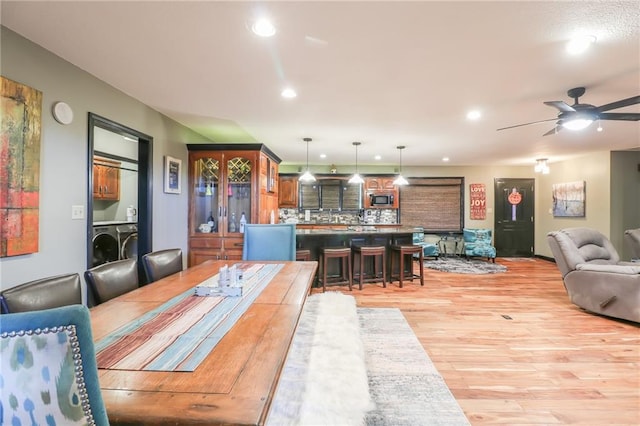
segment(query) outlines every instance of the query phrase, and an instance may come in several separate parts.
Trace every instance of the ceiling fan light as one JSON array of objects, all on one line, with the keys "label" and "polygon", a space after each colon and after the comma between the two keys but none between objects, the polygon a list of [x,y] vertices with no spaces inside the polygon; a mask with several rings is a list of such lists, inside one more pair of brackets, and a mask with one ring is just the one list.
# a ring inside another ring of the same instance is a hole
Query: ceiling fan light
[{"label": "ceiling fan light", "polygon": [[582,130],[588,127],[593,121],[592,119],[582,118],[578,118],[570,120],[565,120],[562,122],[562,126],[567,129],[575,131]]}]

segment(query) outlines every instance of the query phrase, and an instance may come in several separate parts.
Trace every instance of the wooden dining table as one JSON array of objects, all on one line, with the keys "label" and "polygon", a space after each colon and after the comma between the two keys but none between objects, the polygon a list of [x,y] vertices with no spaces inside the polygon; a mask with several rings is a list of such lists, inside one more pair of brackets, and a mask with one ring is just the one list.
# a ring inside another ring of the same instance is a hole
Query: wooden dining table
[{"label": "wooden dining table", "polygon": [[[248,308],[194,371],[150,371],[99,369],[99,381],[110,424],[163,425],[219,425],[223,424],[254,425],[264,424],[274,392],[307,296],[317,269],[317,262],[245,262],[241,263],[278,263],[284,265],[270,281]],[[91,308],[92,335],[95,342],[216,274],[228,261],[207,261]]]}]

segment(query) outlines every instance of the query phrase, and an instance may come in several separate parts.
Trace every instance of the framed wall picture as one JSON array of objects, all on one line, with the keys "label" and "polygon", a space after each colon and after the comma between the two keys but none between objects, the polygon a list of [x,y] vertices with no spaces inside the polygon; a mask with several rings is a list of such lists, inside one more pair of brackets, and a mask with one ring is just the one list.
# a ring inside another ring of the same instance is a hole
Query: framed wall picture
[{"label": "framed wall picture", "polygon": [[182,160],[177,159],[170,156],[165,156],[164,173],[164,193],[179,194],[181,193],[181,180],[182,164]]},{"label": "framed wall picture", "polygon": [[553,217],[585,217],[585,204],[586,198],[585,181],[577,181],[575,182],[552,184],[553,208]]}]

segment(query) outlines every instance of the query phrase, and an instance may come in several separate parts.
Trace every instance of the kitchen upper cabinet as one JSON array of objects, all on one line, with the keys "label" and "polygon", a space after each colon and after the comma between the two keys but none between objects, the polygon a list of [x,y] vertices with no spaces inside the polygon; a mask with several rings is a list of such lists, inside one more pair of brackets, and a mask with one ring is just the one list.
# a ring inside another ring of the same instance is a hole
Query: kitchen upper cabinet
[{"label": "kitchen upper cabinet", "polygon": [[373,191],[378,190],[395,190],[396,186],[393,184],[395,177],[364,177],[364,183],[365,189]]},{"label": "kitchen upper cabinet", "polygon": [[278,189],[279,205],[280,208],[298,208],[298,175],[279,175],[279,187]]},{"label": "kitchen upper cabinet", "polygon": [[280,159],[262,144],[226,144],[214,145],[188,144],[189,154],[189,250],[188,257],[190,267],[209,259],[218,259],[241,260],[243,245],[243,216],[246,223],[269,223],[271,216],[277,217],[278,199],[277,171]]},{"label": "kitchen upper cabinet", "polygon": [[93,164],[93,198],[97,200],[107,200],[118,201],[120,198],[120,169],[121,163],[117,161],[107,159],[98,157],[94,157]]}]

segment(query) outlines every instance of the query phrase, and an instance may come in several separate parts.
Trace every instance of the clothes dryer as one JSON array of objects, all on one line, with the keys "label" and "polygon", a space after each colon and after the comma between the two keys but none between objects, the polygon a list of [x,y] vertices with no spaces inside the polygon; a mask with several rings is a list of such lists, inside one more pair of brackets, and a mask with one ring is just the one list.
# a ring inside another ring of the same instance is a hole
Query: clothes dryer
[{"label": "clothes dryer", "polygon": [[118,236],[116,226],[110,225],[93,226],[93,230],[92,247],[93,245],[92,267],[100,265],[109,262],[119,260],[119,247]]},{"label": "clothes dryer", "polygon": [[124,224],[116,227],[117,237],[119,248],[119,253],[120,259],[128,259],[130,258],[137,259],[138,255],[137,247],[138,249],[138,233],[136,224]]}]

